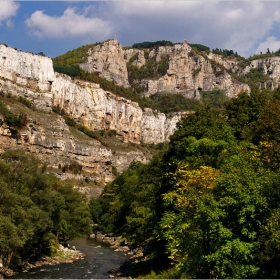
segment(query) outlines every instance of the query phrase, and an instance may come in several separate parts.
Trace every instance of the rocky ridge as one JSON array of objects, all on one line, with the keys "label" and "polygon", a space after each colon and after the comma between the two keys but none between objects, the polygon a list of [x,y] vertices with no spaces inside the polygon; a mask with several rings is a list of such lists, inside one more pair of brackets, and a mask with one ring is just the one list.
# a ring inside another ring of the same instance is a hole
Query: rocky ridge
[{"label": "rocky ridge", "polygon": [[263,83],[264,84],[259,84],[260,89],[262,88],[266,88],[269,84],[272,90],[273,90],[279,87],[280,83],[280,57],[274,56],[275,57],[271,57],[262,59],[255,59],[249,62],[251,63],[245,67],[242,72],[242,76],[247,74],[253,69],[257,69],[261,72],[268,76],[268,81]]},{"label": "rocky ridge", "polygon": [[[100,88],[98,84],[91,83],[78,80],[72,80],[69,76],[53,72],[52,59],[42,56],[18,51],[0,44],[0,91],[2,96],[24,97],[30,101],[35,110],[20,108],[15,108],[15,103],[10,107],[17,112],[25,110],[28,117],[26,126],[18,131],[6,125],[3,116],[0,116],[0,152],[12,148],[20,148],[36,154],[43,160],[49,162],[52,167],[56,168],[75,161],[83,166],[83,170],[92,174],[90,180],[107,182],[113,179],[112,165],[120,172],[126,169],[132,161],[148,162],[151,155],[134,146],[126,146],[126,148],[112,150],[99,142],[86,136],[80,132],[69,128],[62,117],[52,112],[53,107],[58,106],[62,109],[78,123],[94,130],[116,130],[117,136],[122,142],[138,144],[142,141],[146,143],[157,143],[165,141],[175,129],[178,116],[172,115],[168,117],[163,114],[151,114],[141,110],[137,103],[115,95]],[[158,134],[149,133],[158,127]],[[157,138],[159,133],[161,137]]]},{"label": "rocky ridge", "polygon": [[123,54],[122,47],[116,39],[112,40],[108,40],[89,49],[88,51],[88,55],[85,62],[78,64],[82,69],[90,73],[95,72],[99,73],[103,77],[107,79],[107,80],[116,82],[116,84],[121,85],[127,87],[129,86],[127,69]]},{"label": "rocky ridge", "polygon": [[[82,165],[85,171],[95,174],[90,180],[99,180],[106,182],[112,180],[112,166],[116,166],[120,172],[126,169],[132,161],[148,162],[150,155],[136,148],[127,152],[127,148],[132,144],[149,143],[160,143],[166,141],[176,128],[176,124],[185,113],[175,113],[167,115],[148,108],[142,110],[137,103],[102,89],[98,84],[87,82],[54,72],[52,60],[44,56],[15,50],[4,45],[0,45],[0,93],[4,96],[11,95],[28,99],[37,113],[28,112],[29,119],[26,127],[17,132],[4,124],[3,117],[0,116],[0,129],[1,151],[10,148],[23,148],[28,151],[37,154],[49,162],[54,167],[75,161]],[[236,73],[240,71],[238,61],[234,59],[225,59],[221,56],[210,52],[207,56],[198,54],[187,44],[177,44],[173,46],[162,46],[148,50],[144,50],[128,48],[124,50],[117,40],[108,40],[89,49],[87,59],[79,66],[89,72],[97,72],[102,76],[120,85],[129,86],[128,81],[127,63],[133,58],[132,64],[137,67],[143,67],[149,58],[159,63],[164,57],[168,64],[166,74],[158,78],[152,79],[144,79],[140,82],[146,89],[145,95],[150,95],[161,91],[165,92],[182,93],[189,98],[199,98],[201,90],[221,89],[230,98],[242,91],[250,92],[249,86],[236,81],[226,70],[230,70]],[[76,123],[87,127],[93,131],[110,130],[115,130],[118,139],[128,146],[117,151],[93,139],[88,138],[82,139],[80,131],[73,132],[59,115],[52,113],[52,107],[57,107],[74,119]],[[279,57],[269,59],[252,61],[243,71],[243,75],[253,68],[262,67],[264,72],[269,74],[276,88],[279,82],[280,64]],[[48,121],[43,120],[47,117]]]},{"label": "rocky ridge", "polygon": [[[11,93],[16,96],[22,96],[30,100],[37,109],[50,112],[54,106],[58,106],[74,119],[78,123],[84,125],[93,130],[104,130],[109,129],[117,131],[119,137],[125,142],[140,143],[140,141],[147,143],[158,142],[163,140],[145,138],[141,124],[142,119],[145,114],[137,103],[103,90],[98,84],[91,83],[78,80],[73,80],[68,76],[63,74],[55,73],[52,67],[52,60],[48,58],[28,53],[17,51],[0,44],[0,90],[5,94]],[[162,121],[155,117],[151,117],[147,125],[147,116],[145,119],[147,129],[158,125],[153,122]],[[177,118],[172,122],[173,116],[163,116],[168,127],[172,123],[175,130]],[[164,141],[170,136],[164,131],[161,133],[167,136]],[[159,126],[162,130],[166,127]]]},{"label": "rocky ridge", "polygon": [[[240,82],[232,78],[230,74],[223,70],[223,66],[227,70],[231,69],[234,73],[238,68],[238,63],[235,59],[229,60],[225,60],[219,55],[214,54],[210,52],[207,56],[200,55],[194,52],[188,44],[176,44],[173,46],[161,46],[155,49],[150,50],[148,57],[158,62],[165,57],[168,57],[168,68],[166,74],[156,79],[143,79],[141,82],[145,89],[145,95],[149,96],[158,92],[184,93],[187,98],[199,98],[200,96],[199,92],[202,90],[206,91],[221,90],[230,98],[234,97],[242,91],[246,91],[250,94],[250,87],[246,84]],[[128,63],[133,56],[137,55],[137,59],[131,63],[139,68],[146,63],[145,55],[143,50],[132,49],[124,50],[124,55]],[[211,63],[215,60],[216,64]]]}]

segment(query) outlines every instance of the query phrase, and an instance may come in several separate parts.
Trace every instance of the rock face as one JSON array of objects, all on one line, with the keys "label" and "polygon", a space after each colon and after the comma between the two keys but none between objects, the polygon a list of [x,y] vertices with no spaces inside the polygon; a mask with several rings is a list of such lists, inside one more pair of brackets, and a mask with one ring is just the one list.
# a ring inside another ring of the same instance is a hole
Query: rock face
[{"label": "rock face", "polygon": [[225,59],[221,56],[210,52],[207,56],[198,55],[188,44],[177,44],[173,46],[162,46],[146,51],[132,48],[123,50],[117,40],[109,40],[88,50],[87,62],[80,64],[81,68],[90,73],[97,72],[103,77],[118,84],[127,87],[129,86],[127,69],[126,64],[134,57],[132,65],[140,68],[146,64],[148,59],[159,62],[168,56],[168,69],[166,74],[156,79],[144,79],[140,82],[145,88],[145,92],[147,96],[151,95],[157,92],[162,92],[183,93],[190,98],[200,98],[199,91],[202,90],[208,91],[215,90],[223,90],[227,96],[231,98],[243,91],[250,93],[250,89],[248,85],[240,83],[231,77],[224,69],[235,72],[239,69],[237,59]]},{"label": "rock face", "polygon": [[0,153],[8,149],[23,149],[37,155],[43,161],[48,162],[51,167],[57,168],[66,164],[77,163],[83,167],[83,171],[88,172],[89,176],[73,176],[76,178],[81,179],[100,182],[106,182],[110,181],[115,177],[112,173],[112,166],[115,166],[120,173],[128,168],[129,164],[133,161],[147,162],[151,156],[143,154],[139,149],[127,149],[126,153],[106,147],[96,140],[88,137],[79,131],[68,127],[65,123],[62,117],[54,113],[47,113],[29,110],[27,123],[25,127],[18,131],[4,124],[4,117],[0,114]]},{"label": "rock face", "polygon": [[161,143],[165,141],[174,133],[176,126],[177,122],[181,119],[182,115],[186,114],[188,113],[174,114],[169,114],[167,117],[164,113],[155,112],[151,109],[150,108],[146,108],[143,113],[143,116],[141,121],[142,133],[142,139],[146,140],[142,142],[149,143]]},{"label": "rock face", "polygon": [[[149,114],[141,110],[137,103],[115,95],[100,88],[99,85],[78,80],[72,80],[69,76],[53,72],[51,59],[29,53],[25,53],[0,45],[0,94],[24,97],[31,101],[36,111],[29,110],[27,114],[28,118],[26,127],[18,131],[5,125],[3,116],[0,116],[0,152],[9,149],[20,148],[38,155],[42,160],[47,161],[54,167],[75,162],[83,166],[83,170],[91,173],[93,180],[105,182],[112,180],[112,166],[116,166],[118,171],[121,172],[126,169],[132,161],[138,161],[147,162],[152,155],[145,154],[138,149],[130,149],[123,151],[113,150],[75,130],[75,134],[65,123],[62,117],[52,112],[52,107],[58,106],[62,109],[79,123],[93,130],[116,130],[117,136],[125,142],[138,144],[142,141],[148,143],[165,141],[175,128],[178,116],[167,118],[162,114],[161,118],[152,117],[149,121]],[[157,128],[162,131],[157,132],[161,137],[157,138],[147,132]],[[146,124],[142,127],[144,117]]]},{"label": "rock face", "polygon": [[59,165],[63,166],[72,162],[76,162],[83,166],[83,170],[96,174],[94,179],[98,181],[102,180],[106,181],[110,180],[112,176],[109,167],[105,168],[107,161],[111,160],[112,156],[112,152],[108,150],[97,141],[92,139],[82,140],[73,137],[62,117],[55,114],[48,115],[48,120],[44,120],[45,116],[37,112],[36,115],[31,113],[32,118],[29,118],[26,127],[17,132],[12,128],[3,124],[0,127],[0,140],[1,144],[0,149],[0,153],[7,149],[22,149],[35,154],[42,160],[48,162],[50,166],[58,168]]},{"label": "rock face", "polygon": [[132,63],[132,65],[136,66],[140,68],[141,66],[145,65],[146,61],[145,57],[144,52],[143,50],[133,49],[128,49],[124,51],[124,57],[127,63],[135,54],[137,56],[137,60],[136,58]]},{"label": "rock face", "polygon": [[230,70],[235,73],[236,72],[239,70],[238,60],[234,58],[226,59],[224,59],[221,55],[215,54],[211,52],[206,57],[218,63],[228,70]]},{"label": "rock face", "polygon": [[53,99],[53,106],[58,106],[63,109],[79,123],[88,127],[93,130],[101,130],[112,129],[116,130],[123,141],[127,142],[140,143],[141,133],[140,121],[142,117],[142,111],[138,104],[126,99],[100,89],[99,85],[78,80],[72,81],[71,78],[64,75],[57,74],[55,82],[52,89]]},{"label": "rock face", "polygon": [[0,77],[7,79],[18,85],[23,86],[34,91],[50,91],[51,85],[55,78],[54,73],[52,61],[49,58],[15,50],[4,45],[0,45]]},{"label": "rock face", "polygon": [[210,59],[212,59],[220,64],[227,69],[235,69],[237,66],[237,62],[230,61],[226,61],[217,55],[209,55],[209,59],[205,58],[204,56],[196,54],[188,44],[178,44],[174,46],[159,47],[157,50],[152,50],[149,54],[150,57],[154,57],[155,61],[160,61],[162,57],[169,56],[168,69],[166,74],[158,79],[146,79],[142,81],[142,85],[144,85],[148,96],[157,92],[164,92],[183,93],[190,98],[199,98],[199,91],[203,90],[207,91],[218,90],[224,91],[227,96],[231,98],[237,95],[242,91],[246,91],[250,94],[250,89],[247,84],[243,84],[235,80],[225,71],[218,65],[211,63]]},{"label": "rock face", "polygon": [[269,79],[265,82],[264,83],[259,85],[260,88],[266,88],[268,85],[273,90],[277,88],[280,84],[280,57],[274,56],[276,57],[272,57],[263,59],[257,59],[250,61],[250,65],[247,65],[243,71],[242,70],[242,75],[245,75],[251,71],[251,69],[259,69],[259,71],[264,73],[264,74],[268,75]]},{"label": "rock face", "polygon": [[107,79],[107,80],[116,82],[116,84],[121,85],[127,87],[129,86],[127,69],[122,47],[117,40],[109,40],[88,50],[88,55],[86,63],[81,63],[80,66],[82,69],[90,73],[94,72],[98,72],[101,76]]},{"label": "rock face", "polygon": [[[61,74],[54,73],[51,59],[44,57],[28,53],[18,52],[1,44],[0,76],[0,90],[6,94],[10,93],[16,96],[22,96],[29,99],[36,108],[45,111],[51,111],[52,107],[58,106],[62,109],[79,123],[93,130],[105,130],[107,129],[116,130],[119,138],[125,142],[140,143],[140,141],[148,143],[156,141],[156,143],[167,140],[167,138],[148,138],[146,131],[152,130],[149,126],[163,129],[160,134],[170,136],[164,131],[165,127],[159,124],[163,121],[154,117],[142,128],[143,111],[136,103],[122,97],[117,96],[100,88],[98,84],[91,83],[78,80],[72,80],[69,76]],[[175,129],[176,123],[172,121],[174,128]],[[32,86],[29,85],[33,82]]]}]

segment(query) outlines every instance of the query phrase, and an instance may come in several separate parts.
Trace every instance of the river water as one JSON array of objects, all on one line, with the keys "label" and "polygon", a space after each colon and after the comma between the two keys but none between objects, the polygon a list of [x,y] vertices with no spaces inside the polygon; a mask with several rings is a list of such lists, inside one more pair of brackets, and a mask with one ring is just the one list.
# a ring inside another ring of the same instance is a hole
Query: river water
[{"label": "river water", "polygon": [[[71,246],[75,245],[77,249],[85,254],[85,259],[77,261],[71,264],[47,265],[33,269],[28,272],[18,274],[15,276],[8,279],[108,279],[109,275],[108,271],[112,269],[117,270],[124,262],[128,260],[128,256],[121,252],[116,252],[108,246],[97,240],[92,238],[88,238],[84,239],[76,239],[70,243]],[[99,244],[101,247],[96,248]]]}]

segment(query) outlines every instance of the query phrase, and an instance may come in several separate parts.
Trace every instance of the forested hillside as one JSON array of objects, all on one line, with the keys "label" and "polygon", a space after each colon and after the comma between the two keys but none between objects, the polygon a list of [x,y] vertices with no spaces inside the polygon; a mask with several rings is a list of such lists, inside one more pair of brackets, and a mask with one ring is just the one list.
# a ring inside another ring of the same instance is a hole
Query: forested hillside
[{"label": "forested hillside", "polygon": [[11,150],[4,153],[0,156],[0,262],[2,265],[0,269],[0,274],[6,274],[9,268],[13,269],[22,266],[28,262],[36,261],[45,255],[54,256],[58,254],[59,243],[64,243],[79,236],[91,234],[91,219],[88,207],[82,194],[73,188],[71,184],[61,182],[55,177],[46,173],[46,164],[42,164],[35,156],[29,155],[19,150]]},{"label": "forested hillside", "polygon": [[178,129],[169,141],[148,165],[133,163],[130,168],[105,187],[102,197],[91,200],[90,205],[94,220],[98,224],[100,230],[117,232],[125,235],[131,243],[149,247],[154,253],[155,258],[168,257],[169,266],[154,267],[144,270],[133,276],[152,278],[279,278],[280,274],[279,265],[279,219],[280,207],[279,203],[280,183],[279,171],[280,163],[279,153],[280,145],[279,127],[280,89],[269,95],[254,90],[250,96],[244,93],[233,99],[222,110],[204,106],[178,123]]},{"label": "forested hillside", "polygon": [[[19,82],[4,77],[11,69],[2,72],[0,98],[0,126],[3,139],[0,160],[0,232],[0,274],[46,255],[56,256],[59,244],[82,235],[89,235],[93,230],[123,236],[131,246],[142,246],[148,254],[132,271],[132,277],[147,278],[280,278],[279,259],[280,237],[280,175],[280,89],[277,75],[280,65],[279,52],[263,54],[246,59],[231,50],[212,50],[200,44],[182,44],[178,46],[168,41],[145,42],[134,45],[129,58],[125,60],[122,48],[115,39],[107,44],[109,50],[103,52],[107,60],[102,65],[104,72],[114,58],[109,56],[113,50],[120,55],[127,70],[128,87],[106,79],[97,71],[87,72],[79,66],[87,60],[89,50],[105,43],[84,46],[54,59],[47,61],[50,69],[67,75],[54,74],[53,80],[45,79],[46,89],[40,91],[38,81],[13,70],[11,76]],[[82,187],[85,182],[99,187],[96,179],[102,176],[114,181],[108,183],[99,197],[92,197],[89,202],[69,184],[47,173],[47,164],[41,162],[34,156],[15,149],[23,143],[28,151],[49,159],[48,155],[53,154],[52,167],[58,176],[69,169],[74,182],[76,174],[81,175],[78,187]],[[162,130],[166,138],[157,137],[157,132],[165,117],[160,113],[182,112],[176,131],[166,143],[167,130]],[[179,85],[174,91],[155,91],[150,96],[143,85],[165,84],[169,80]],[[44,98],[48,97],[47,112],[35,108],[36,101],[40,105]],[[148,123],[145,131],[152,140],[146,142],[137,134]],[[250,92],[245,90],[226,95],[227,85],[232,91],[245,85]],[[178,69],[168,72],[171,58]],[[90,129],[81,120],[97,126]],[[123,138],[130,131],[136,136]],[[50,122],[51,126],[44,130],[45,122]],[[202,84],[213,88],[209,90],[202,88]],[[81,174],[82,164],[88,169]],[[79,108],[83,112],[73,117]],[[129,100],[138,102],[142,109]],[[7,65],[5,56],[1,65]],[[111,123],[124,125],[110,127]],[[40,65],[38,77],[42,76]],[[52,103],[55,96],[58,103]],[[75,136],[82,142],[74,141]],[[71,150],[72,159],[67,153]],[[191,99],[188,90],[193,94]]]}]

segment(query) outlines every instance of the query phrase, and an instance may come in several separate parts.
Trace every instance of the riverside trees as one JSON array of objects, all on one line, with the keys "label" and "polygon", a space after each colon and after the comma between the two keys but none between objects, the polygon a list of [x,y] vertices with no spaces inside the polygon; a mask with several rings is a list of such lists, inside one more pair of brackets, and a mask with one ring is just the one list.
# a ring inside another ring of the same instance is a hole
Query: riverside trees
[{"label": "riverside trees", "polygon": [[[149,165],[136,164],[106,187],[100,202],[107,214],[106,219],[104,214],[99,216],[101,224],[110,223],[113,230],[116,225],[133,242],[140,244],[148,243],[155,248],[159,245],[164,245],[172,267],[170,277],[199,278],[278,278],[280,274],[277,264],[279,257],[279,214],[280,210],[279,199],[279,147],[278,118],[279,106],[278,89],[271,98],[255,91],[249,96],[242,95],[230,101],[225,109],[201,108],[178,123],[178,129],[171,138],[167,148],[157,155]],[[141,233],[137,236],[138,228]]]},{"label": "riverside trees", "polygon": [[92,231],[90,225],[91,221],[88,208],[81,194],[69,185],[61,183],[53,176],[46,174],[45,170],[47,166],[34,157],[18,150],[9,150],[2,154],[0,160],[0,260],[5,268],[14,267],[21,264],[22,261],[41,256],[43,254],[50,254],[54,253],[59,241],[65,242],[74,238],[82,234],[88,234]]}]

